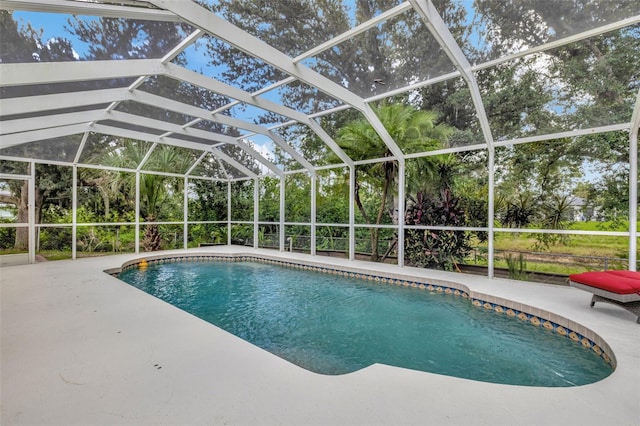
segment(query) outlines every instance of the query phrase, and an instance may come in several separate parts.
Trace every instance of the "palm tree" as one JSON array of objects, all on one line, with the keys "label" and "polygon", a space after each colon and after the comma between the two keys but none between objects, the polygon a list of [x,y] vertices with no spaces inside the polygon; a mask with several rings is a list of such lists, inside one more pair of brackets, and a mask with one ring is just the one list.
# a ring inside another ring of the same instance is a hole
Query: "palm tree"
[{"label": "palm tree", "polygon": [[[453,129],[443,124],[436,124],[437,114],[431,111],[418,110],[411,105],[383,103],[374,110],[389,134],[404,153],[423,152],[443,148]],[[394,224],[398,224],[399,218],[397,193],[390,188],[397,187],[398,177],[397,161],[389,161],[362,165],[357,168],[354,192],[356,204],[367,224],[380,224],[389,198],[393,204],[392,220]],[[366,119],[359,119],[349,123],[339,130],[337,142],[349,157],[355,161],[369,159],[392,157],[392,153]],[[424,157],[415,162],[411,168],[407,169],[407,181],[412,185],[416,182],[437,176],[440,159],[433,157]],[[369,216],[364,207],[359,193],[362,181],[381,190],[381,203],[374,220]],[[378,261],[378,228],[372,228],[371,233],[372,253],[370,258],[374,261]]]},{"label": "palm tree", "polygon": [[[146,173],[141,173],[140,178],[140,213],[146,222],[153,222],[157,220],[160,209],[168,194],[169,188],[165,181],[165,176]],[[146,169],[162,172],[174,172],[179,173],[187,170],[194,160],[191,156],[185,156],[184,152],[175,147],[162,145],[157,147],[150,159],[145,165]],[[103,156],[103,164],[114,167],[135,169],[141,164],[149,149],[147,144],[125,139],[123,145],[112,150]],[[161,249],[161,236],[157,224],[149,223],[145,227],[145,232],[142,242],[143,247],[145,251],[156,251]],[[112,187],[124,187],[135,188],[135,174],[128,172],[106,172],[108,177],[103,183]],[[182,190],[179,180],[178,185],[174,190]]]}]

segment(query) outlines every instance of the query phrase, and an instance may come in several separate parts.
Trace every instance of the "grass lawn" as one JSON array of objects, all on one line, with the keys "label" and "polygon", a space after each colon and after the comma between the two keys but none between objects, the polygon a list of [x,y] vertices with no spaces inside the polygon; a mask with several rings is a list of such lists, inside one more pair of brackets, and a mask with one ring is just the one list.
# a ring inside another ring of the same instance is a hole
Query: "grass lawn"
[{"label": "grass lawn", "polygon": [[[546,234],[496,232],[494,242],[496,252],[495,267],[506,268],[508,263],[500,252],[511,252],[514,257],[519,253],[524,253],[526,264],[526,270],[530,271],[560,274],[567,274],[596,269],[624,269],[629,268],[627,262],[629,246],[629,241],[628,237],[592,235],[565,235],[546,246],[535,237],[541,237]],[[570,229],[585,231],[599,231],[604,230],[628,232],[628,225],[624,224],[614,228],[610,223],[592,222],[580,222],[572,225]],[[487,243],[472,244],[486,251]],[[477,262],[486,264],[486,260]]]}]

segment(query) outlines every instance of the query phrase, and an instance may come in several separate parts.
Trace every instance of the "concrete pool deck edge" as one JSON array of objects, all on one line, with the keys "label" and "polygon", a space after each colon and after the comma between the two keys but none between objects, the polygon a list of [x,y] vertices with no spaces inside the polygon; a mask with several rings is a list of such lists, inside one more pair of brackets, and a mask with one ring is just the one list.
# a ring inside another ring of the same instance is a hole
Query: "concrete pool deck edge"
[{"label": "concrete pool deck edge", "polygon": [[535,388],[491,384],[379,365],[375,365],[345,376],[323,376],[308,372],[101,272],[145,255],[131,254],[0,268],[1,306],[2,424],[424,424],[640,424],[640,328],[631,314],[615,306],[589,307],[590,294],[573,288],[474,276],[325,257],[228,246],[161,252],[161,255],[200,252],[257,255],[343,267],[460,282],[472,291],[545,310],[569,319],[596,333],[609,345],[618,362],[612,375],[598,383],[574,388]]}]

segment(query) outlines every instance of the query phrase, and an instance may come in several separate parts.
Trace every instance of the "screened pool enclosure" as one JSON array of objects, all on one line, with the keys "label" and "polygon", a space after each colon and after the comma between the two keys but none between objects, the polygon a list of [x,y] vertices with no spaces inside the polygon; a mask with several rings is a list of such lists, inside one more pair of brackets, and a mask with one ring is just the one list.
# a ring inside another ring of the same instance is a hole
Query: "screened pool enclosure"
[{"label": "screened pool enclosure", "polygon": [[638,129],[640,122],[640,3],[629,0],[207,0],[0,0],[1,31],[0,98],[0,255],[21,256],[27,261],[229,244],[485,274],[508,273],[512,278],[537,279],[532,273],[561,275],[590,269],[638,267]]}]

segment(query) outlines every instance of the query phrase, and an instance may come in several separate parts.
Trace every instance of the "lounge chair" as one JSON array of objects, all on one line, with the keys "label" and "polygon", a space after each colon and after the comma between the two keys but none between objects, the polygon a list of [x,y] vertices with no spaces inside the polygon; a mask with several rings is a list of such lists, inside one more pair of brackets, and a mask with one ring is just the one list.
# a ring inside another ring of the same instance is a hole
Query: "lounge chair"
[{"label": "lounge chair", "polygon": [[614,304],[622,307],[637,316],[637,323],[640,324],[640,272],[621,270],[609,270],[605,271],[593,271],[570,275],[570,285],[593,294],[590,305],[592,307],[598,302],[604,302]]}]

